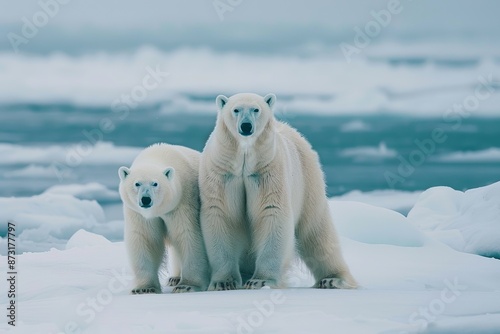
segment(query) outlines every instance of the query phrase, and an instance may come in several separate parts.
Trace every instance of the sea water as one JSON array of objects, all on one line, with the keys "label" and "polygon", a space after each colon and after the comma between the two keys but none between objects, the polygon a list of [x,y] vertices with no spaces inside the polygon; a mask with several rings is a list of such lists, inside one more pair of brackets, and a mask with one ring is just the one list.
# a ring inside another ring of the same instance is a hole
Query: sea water
[{"label": "sea water", "polygon": [[[301,114],[280,114],[276,116],[299,130],[307,139],[319,155],[326,179],[328,196],[340,195],[353,190],[369,191],[378,189],[423,190],[433,186],[448,186],[461,190],[486,185],[500,180],[500,117],[471,117],[462,120],[459,126],[442,118],[425,118],[400,115],[354,116],[319,116],[305,112]],[[201,151],[215,124],[216,116],[215,104],[213,113],[185,113],[172,111],[166,114],[160,104],[136,109],[125,118],[114,122],[112,131],[104,132],[99,130],[99,121],[114,114],[108,107],[84,107],[67,104],[17,104],[0,106],[0,113],[0,196],[29,196],[41,193],[49,187],[58,184],[98,182],[113,190],[118,188],[117,168],[123,165],[130,165],[135,151],[158,142],[184,145]],[[91,163],[84,161],[92,158],[92,146],[102,142],[113,146],[118,156],[113,159],[93,159]],[[74,146],[83,145],[82,149],[91,152],[81,155],[82,164],[64,165]],[[41,156],[22,156],[22,148],[39,150]],[[70,169],[71,173],[58,175],[61,164]],[[129,148],[128,153],[120,159],[119,148]],[[441,135],[435,138],[436,130]],[[215,99],[210,95],[207,100]]]}]

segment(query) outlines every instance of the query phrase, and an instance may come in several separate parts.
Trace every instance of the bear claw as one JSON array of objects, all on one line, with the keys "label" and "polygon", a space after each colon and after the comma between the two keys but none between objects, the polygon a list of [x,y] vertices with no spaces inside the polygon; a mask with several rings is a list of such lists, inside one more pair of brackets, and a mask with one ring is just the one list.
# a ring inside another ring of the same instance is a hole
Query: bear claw
[{"label": "bear claw", "polygon": [[216,282],[211,284],[211,286],[210,290],[219,291],[232,290],[236,290],[236,283],[233,281],[229,281],[225,282]]},{"label": "bear claw", "polygon": [[174,293],[180,293],[193,292],[195,291],[193,287],[188,285],[178,285],[171,291]]},{"label": "bear claw", "polygon": [[347,283],[342,279],[340,278],[325,278],[321,280],[317,283],[317,288],[324,289],[338,289],[345,288]]},{"label": "bear claw", "polygon": [[168,280],[167,284],[168,286],[172,286],[173,287],[178,285],[180,281],[181,278],[178,276],[173,276],[175,277],[170,277]]},{"label": "bear claw", "polygon": [[245,285],[245,289],[260,289],[265,286],[266,286],[266,280],[255,279],[251,279],[247,281]]},{"label": "bear claw", "polygon": [[131,290],[132,294],[146,294],[157,293],[157,289],[152,287],[150,288],[138,288]]}]

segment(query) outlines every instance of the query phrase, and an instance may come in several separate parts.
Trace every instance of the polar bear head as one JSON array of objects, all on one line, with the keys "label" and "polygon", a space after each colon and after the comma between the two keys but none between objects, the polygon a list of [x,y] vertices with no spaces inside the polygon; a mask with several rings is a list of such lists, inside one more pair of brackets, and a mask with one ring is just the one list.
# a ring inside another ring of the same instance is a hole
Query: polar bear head
[{"label": "polar bear head", "polygon": [[175,181],[175,171],[173,167],[161,168],[154,165],[143,165],[135,167],[129,168],[123,166],[119,168],[118,172],[120,179],[119,191],[123,202],[126,206],[140,214],[147,219],[161,216],[175,209],[180,201],[180,192]]},{"label": "polar bear head", "polygon": [[226,126],[235,138],[255,138],[260,135],[270,120],[274,118],[272,110],[277,97],[273,94],[268,94],[263,97],[257,94],[245,93],[241,93],[228,97],[221,95],[217,96],[216,103],[219,111],[219,115]]}]

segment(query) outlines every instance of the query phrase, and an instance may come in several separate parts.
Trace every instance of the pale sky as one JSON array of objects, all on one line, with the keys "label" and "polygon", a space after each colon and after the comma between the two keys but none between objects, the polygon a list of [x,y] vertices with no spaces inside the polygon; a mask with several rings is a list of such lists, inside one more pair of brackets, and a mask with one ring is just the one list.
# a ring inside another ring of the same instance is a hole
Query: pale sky
[{"label": "pale sky", "polygon": [[[84,48],[108,50],[134,48],[143,43],[169,48],[186,45],[191,46],[211,46],[215,48],[240,49],[248,45],[249,49],[277,45],[288,45],[292,43],[321,42],[337,41],[351,35],[355,26],[362,27],[373,18],[369,12],[386,9],[389,1],[369,0],[322,0],[310,1],[278,0],[243,0],[230,11],[225,12],[222,22],[212,4],[218,0],[149,0],[141,1],[119,0],[70,0],[68,4],[61,5],[57,14],[41,29],[35,41],[29,45],[28,51],[41,52],[58,49],[79,50]],[[490,0],[475,1],[455,0],[401,0],[401,13],[394,15],[389,26],[385,29],[381,40],[395,38],[434,38],[438,36],[461,39],[500,38],[500,1]],[[38,0],[0,0],[0,50],[10,49],[7,33],[20,33],[23,25],[22,17],[32,20],[34,14],[41,10]],[[219,3],[238,3],[238,0],[220,0]],[[40,0],[47,3],[57,0]]]}]

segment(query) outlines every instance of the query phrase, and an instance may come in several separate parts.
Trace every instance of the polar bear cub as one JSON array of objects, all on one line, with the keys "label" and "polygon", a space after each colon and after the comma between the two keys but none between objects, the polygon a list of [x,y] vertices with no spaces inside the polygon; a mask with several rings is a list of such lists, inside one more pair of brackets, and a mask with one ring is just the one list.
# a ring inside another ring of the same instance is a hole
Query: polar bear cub
[{"label": "polar bear cub", "polygon": [[201,225],[212,273],[208,290],[230,290],[242,286],[242,278],[247,279],[245,287],[249,289],[257,289],[265,286],[282,287],[284,274],[297,249],[300,256],[315,277],[317,288],[356,288],[356,283],[342,257],[339,241],[330,214],[326,196],[324,176],[316,153],[309,144],[297,131],[286,124],[276,120],[272,111],[276,98],[274,94],[263,96],[245,93],[233,95],[229,98],[222,95],[217,97],[218,115],[215,127],[202,153],[200,165]]},{"label": "polar bear cub", "polygon": [[125,223],[125,242],[128,254],[135,276],[135,287],[131,293],[161,293],[158,272],[165,253],[165,246],[169,245],[169,259],[173,273],[168,285],[176,285],[173,292],[205,291],[209,280],[209,267],[199,221],[200,202],[199,198],[198,175],[200,153],[185,147],[165,144],[155,144],[143,150],[135,159],[130,168],[119,167],[120,186],[119,191],[123,202]]}]

